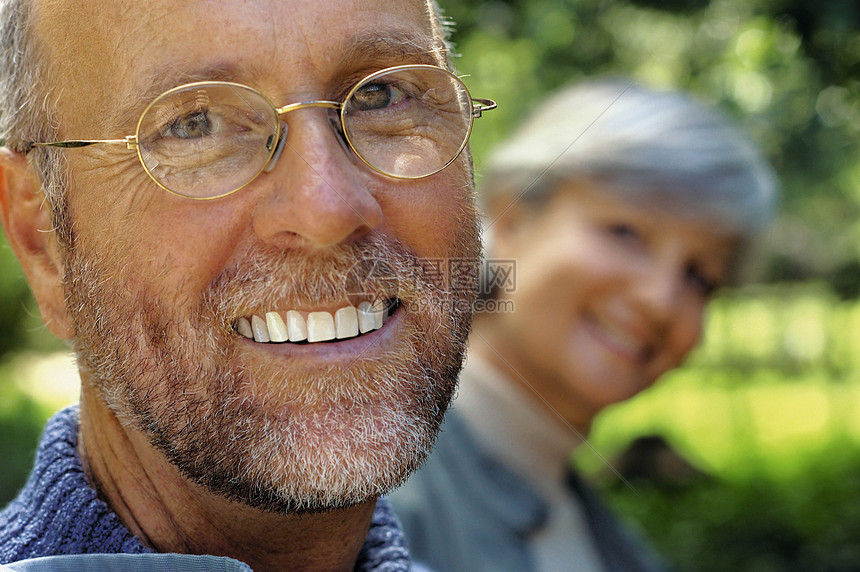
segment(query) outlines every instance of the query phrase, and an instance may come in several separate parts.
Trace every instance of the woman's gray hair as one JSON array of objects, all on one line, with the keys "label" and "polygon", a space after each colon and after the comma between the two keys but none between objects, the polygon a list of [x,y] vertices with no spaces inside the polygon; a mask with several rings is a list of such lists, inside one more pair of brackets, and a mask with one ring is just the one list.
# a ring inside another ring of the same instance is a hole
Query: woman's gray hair
[{"label": "woman's gray hair", "polygon": [[528,203],[542,203],[562,182],[591,181],[624,200],[654,207],[693,220],[700,221],[739,239],[750,238],[767,225],[774,211],[778,184],[773,171],[756,146],[722,114],[682,93],[653,91],[626,80],[602,79],[582,83],[562,90],[544,102],[516,133],[493,154],[485,167],[481,193],[485,203],[497,195],[516,197]]}]

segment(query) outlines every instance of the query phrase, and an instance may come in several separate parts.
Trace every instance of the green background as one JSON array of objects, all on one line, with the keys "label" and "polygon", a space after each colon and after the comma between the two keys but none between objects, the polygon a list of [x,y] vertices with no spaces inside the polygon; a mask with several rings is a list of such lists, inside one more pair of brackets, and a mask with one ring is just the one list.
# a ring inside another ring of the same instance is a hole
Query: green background
[{"label": "green background", "polygon": [[[458,68],[475,96],[496,98],[501,107],[477,123],[472,140],[479,172],[482,159],[545,94],[560,86],[598,75],[624,76],[653,87],[686,90],[732,115],[765,150],[783,185],[779,217],[765,238],[752,286],[721,292],[711,308],[704,344],[683,367],[634,400],[605,410],[575,460],[615,505],[680,571],[860,570],[860,338],[860,240],[858,222],[860,199],[860,3],[847,1],[769,0],[663,1],[523,0],[490,2],[442,2],[446,13],[457,22],[454,35]],[[649,472],[627,467],[626,447],[640,436],[660,435],[690,466],[661,468],[655,456]]]},{"label": "green background", "polygon": [[[860,7],[856,1],[760,0],[670,1],[529,0],[487,2],[443,0],[444,13],[457,22],[454,32],[457,66],[474,96],[495,98],[501,106],[475,124],[473,147],[479,175],[483,158],[543,96],[559,86],[597,75],[623,75],[655,87],[682,88],[732,114],[762,146],[779,174],[783,190],[780,216],[766,237],[752,286],[721,291],[711,308],[704,343],[688,363],[638,398],[606,410],[574,460],[624,516],[641,531],[679,571],[825,571],[860,570],[860,301],[860,157],[857,146],[860,129]],[[45,332],[16,262],[4,242],[0,245],[0,505],[13,496],[28,472],[39,431],[49,413],[74,400],[75,386],[64,347]],[[646,435],[660,435],[687,464],[637,472],[626,464],[624,451],[633,440]]]}]

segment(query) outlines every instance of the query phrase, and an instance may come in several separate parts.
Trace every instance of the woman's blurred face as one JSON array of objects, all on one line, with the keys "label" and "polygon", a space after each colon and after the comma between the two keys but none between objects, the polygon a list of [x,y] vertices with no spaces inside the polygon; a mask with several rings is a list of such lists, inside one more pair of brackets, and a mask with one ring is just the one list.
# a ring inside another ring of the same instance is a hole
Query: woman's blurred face
[{"label": "woman's blurred face", "polygon": [[594,415],[605,406],[631,397],[654,383],[662,374],[679,365],[700,339],[705,306],[713,290],[724,280],[732,250],[731,239],[701,224],[663,212],[628,203],[588,183],[561,187],[547,203],[531,211],[523,205],[516,205],[493,225],[494,237],[492,257],[516,259],[516,292],[503,295],[516,305],[513,313],[486,314],[475,324],[474,349],[496,360],[505,374],[527,386],[576,428],[586,429]]}]

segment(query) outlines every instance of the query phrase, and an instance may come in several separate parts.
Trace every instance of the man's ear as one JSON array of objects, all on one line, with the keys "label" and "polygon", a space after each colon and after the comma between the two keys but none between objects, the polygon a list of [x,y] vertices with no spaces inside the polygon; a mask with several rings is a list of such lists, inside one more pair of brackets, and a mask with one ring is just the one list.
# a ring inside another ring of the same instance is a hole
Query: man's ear
[{"label": "man's ear", "polygon": [[42,317],[49,330],[62,339],[72,338],[73,331],[66,308],[62,283],[63,269],[59,244],[51,221],[50,206],[45,196],[38,178],[29,166],[25,156],[5,148],[0,148],[0,220],[5,231],[6,238],[22,267],[39,306]]}]

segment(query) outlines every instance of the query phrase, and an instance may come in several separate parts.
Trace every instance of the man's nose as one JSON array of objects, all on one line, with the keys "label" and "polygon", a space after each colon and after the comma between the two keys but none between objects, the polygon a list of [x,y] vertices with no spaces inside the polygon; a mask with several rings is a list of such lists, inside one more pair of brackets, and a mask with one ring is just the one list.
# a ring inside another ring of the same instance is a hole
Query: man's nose
[{"label": "man's nose", "polygon": [[270,179],[268,195],[257,205],[254,221],[254,229],[258,236],[267,243],[282,247],[297,240],[314,247],[325,247],[356,239],[380,225],[382,221],[382,209],[368,184],[372,176],[348,151],[331,125],[325,109],[304,109],[291,113],[284,147],[274,168],[262,176]]}]

